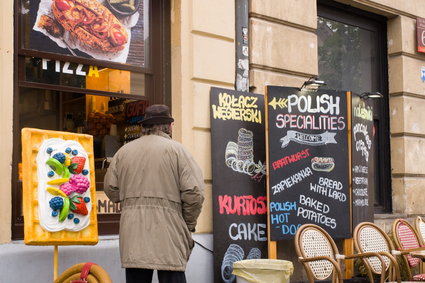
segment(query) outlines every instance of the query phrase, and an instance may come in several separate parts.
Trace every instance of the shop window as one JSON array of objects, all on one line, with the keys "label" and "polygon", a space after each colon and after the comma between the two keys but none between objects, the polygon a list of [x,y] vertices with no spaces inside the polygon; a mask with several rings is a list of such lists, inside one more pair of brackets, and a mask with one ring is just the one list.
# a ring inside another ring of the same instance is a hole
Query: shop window
[{"label": "shop window", "polygon": [[366,91],[378,91],[384,95],[382,99],[374,101],[374,142],[376,146],[374,153],[375,164],[374,169],[374,179],[369,181],[369,187],[373,190],[375,201],[375,213],[382,213],[391,212],[391,191],[389,134],[388,93],[386,31],[386,18],[331,1],[320,0],[318,4],[318,16],[317,25],[319,69],[319,77],[327,83],[327,88],[352,91],[360,94]]},{"label": "shop window", "polygon": [[[38,0],[34,1],[23,0],[16,2],[16,40],[14,108],[14,148],[12,178],[12,235],[13,239],[23,239],[22,182],[19,170],[21,159],[21,143],[20,130],[25,127],[89,134],[93,136],[96,189],[99,234],[118,234],[120,205],[111,203],[103,191],[103,180],[110,160],[116,151],[124,144],[140,136],[140,121],[147,106],[156,103],[170,103],[169,26],[169,0],[154,1],[143,0],[136,13],[129,16],[115,16],[119,21],[128,27],[128,43],[125,48],[109,55],[88,49],[64,28],[60,33],[53,36],[54,31],[39,19],[44,15],[55,20],[51,1]],[[109,34],[117,31],[119,25],[110,22],[107,26],[110,30]],[[78,5],[72,0],[58,0],[73,5]],[[58,29],[59,20],[52,24]],[[116,42],[109,47],[118,46]],[[102,19],[93,19],[100,23]]]}]

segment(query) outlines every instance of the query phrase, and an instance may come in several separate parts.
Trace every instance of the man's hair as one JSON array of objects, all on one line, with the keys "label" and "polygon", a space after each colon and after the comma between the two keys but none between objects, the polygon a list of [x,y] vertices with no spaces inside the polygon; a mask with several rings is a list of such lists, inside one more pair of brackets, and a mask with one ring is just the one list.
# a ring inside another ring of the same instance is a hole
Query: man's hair
[{"label": "man's hair", "polygon": [[146,125],[142,126],[141,132],[142,136],[147,135],[158,134],[159,132],[163,132],[170,136],[171,136],[171,124],[156,124],[152,125]]}]

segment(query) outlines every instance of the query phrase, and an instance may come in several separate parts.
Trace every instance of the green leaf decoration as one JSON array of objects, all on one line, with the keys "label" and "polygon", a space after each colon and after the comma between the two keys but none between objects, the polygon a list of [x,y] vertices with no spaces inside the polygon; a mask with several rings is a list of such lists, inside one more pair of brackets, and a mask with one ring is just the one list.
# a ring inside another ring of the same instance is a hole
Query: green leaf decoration
[{"label": "green leaf decoration", "polygon": [[75,170],[78,166],[78,163],[73,163],[71,164],[70,164],[68,168],[71,170]]},{"label": "green leaf decoration", "polygon": [[78,199],[79,195],[75,195],[71,198],[71,202],[74,203],[80,203],[80,199]]}]

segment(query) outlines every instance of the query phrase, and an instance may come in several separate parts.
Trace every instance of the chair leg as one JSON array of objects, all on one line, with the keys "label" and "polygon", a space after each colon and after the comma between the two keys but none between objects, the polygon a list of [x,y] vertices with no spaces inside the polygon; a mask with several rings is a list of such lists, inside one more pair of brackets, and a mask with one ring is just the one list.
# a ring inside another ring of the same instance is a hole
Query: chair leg
[{"label": "chair leg", "polygon": [[368,267],[367,269],[367,274],[369,281],[370,282],[374,282],[373,275],[370,269]]},{"label": "chair leg", "polygon": [[332,277],[332,283],[343,283],[343,278],[340,278],[337,272],[333,272]]}]

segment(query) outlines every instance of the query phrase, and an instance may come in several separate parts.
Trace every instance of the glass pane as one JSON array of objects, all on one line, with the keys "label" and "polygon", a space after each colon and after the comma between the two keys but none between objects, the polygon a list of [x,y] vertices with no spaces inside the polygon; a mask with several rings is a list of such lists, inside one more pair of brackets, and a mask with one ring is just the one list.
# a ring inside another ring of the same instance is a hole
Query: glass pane
[{"label": "glass pane", "polygon": [[374,91],[377,89],[376,80],[378,75],[374,69],[374,64],[376,64],[376,34],[372,31],[349,25],[321,17],[318,17],[318,28],[317,32],[318,36],[319,75],[321,80],[325,80],[327,88],[342,90],[349,90],[357,93],[361,93],[367,91]]},{"label": "glass pane", "polygon": [[145,109],[148,105],[148,101],[140,100],[132,100],[114,97],[89,95],[29,88],[19,88],[19,128],[27,127],[89,134],[93,136],[95,175],[98,200],[98,213],[109,214],[120,213],[120,206],[112,203],[103,192],[103,180],[110,161],[117,150],[124,144],[140,136],[140,122],[143,117]]},{"label": "glass pane", "polygon": [[36,58],[32,57],[25,57],[25,63],[24,80],[28,82],[33,82],[75,87],[93,90],[124,93],[140,96],[145,96],[145,74],[109,68],[100,68],[93,66],[47,59]]},{"label": "glass pane", "polygon": [[92,58],[104,61],[115,62],[138,67],[149,67],[146,50],[149,36],[149,11],[148,0],[126,0],[114,1],[118,4],[110,4],[105,0],[94,0],[92,5],[88,7],[75,0],[21,0],[20,13],[21,39],[23,48],[58,54],[70,55],[85,58]]},{"label": "glass pane", "polygon": [[117,214],[121,212],[121,203],[114,203],[110,200],[109,199],[103,191],[97,191],[96,195],[97,203],[97,213],[100,214]]}]

